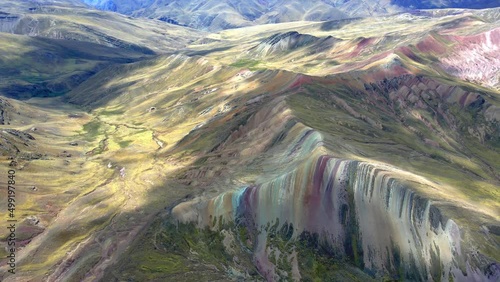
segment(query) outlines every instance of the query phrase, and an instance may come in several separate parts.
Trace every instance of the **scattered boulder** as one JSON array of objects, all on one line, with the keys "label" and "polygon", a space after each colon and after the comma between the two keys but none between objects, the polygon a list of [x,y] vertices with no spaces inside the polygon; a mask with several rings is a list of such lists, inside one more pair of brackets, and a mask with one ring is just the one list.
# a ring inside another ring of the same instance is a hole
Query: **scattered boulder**
[{"label": "scattered boulder", "polygon": [[26,219],[27,223],[31,225],[38,225],[40,222],[39,218],[35,216],[28,216]]},{"label": "scattered boulder", "polygon": [[57,156],[61,157],[72,157],[72,154],[67,152],[66,150],[64,151]]},{"label": "scattered boulder", "polygon": [[27,142],[31,140],[37,140],[31,134],[14,129],[5,129],[4,132],[8,133],[17,137],[22,140],[22,141]]},{"label": "scattered boulder", "polygon": [[124,178],[126,174],[125,173],[125,169],[126,168],[122,167],[119,172],[120,172],[120,177],[123,178]]},{"label": "scattered boulder", "polygon": [[27,161],[34,160],[38,160],[43,158],[45,156],[41,153],[25,152],[22,152],[18,157],[23,160],[29,160]]}]

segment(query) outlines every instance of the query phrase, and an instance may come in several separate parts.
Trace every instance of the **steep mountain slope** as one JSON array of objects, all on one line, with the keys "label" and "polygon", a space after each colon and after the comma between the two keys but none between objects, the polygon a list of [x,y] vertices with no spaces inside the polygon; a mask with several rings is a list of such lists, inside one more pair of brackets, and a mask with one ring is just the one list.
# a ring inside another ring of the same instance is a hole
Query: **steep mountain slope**
[{"label": "steep mountain slope", "polygon": [[[494,54],[500,44],[498,9],[486,11],[443,12],[444,16],[403,14],[389,17],[264,25],[219,32],[193,42],[183,49],[129,63],[108,65],[61,97],[20,101],[3,97],[0,102],[3,166],[17,169],[19,230],[18,273],[0,276],[1,281],[216,281],[239,280],[345,281],[398,280],[425,281],[497,281],[500,277],[500,193],[500,94],[495,74],[498,67]],[[476,62],[483,71],[481,76],[472,76],[469,70]],[[464,51],[474,55],[465,60],[460,56]],[[6,238],[7,230],[0,230],[0,238]],[[48,168],[57,173],[58,177],[46,173]]]},{"label": "steep mountain slope", "polygon": [[90,42],[112,47],[130,49],[147,54],[161,53],[182,48],[192,41],[199,38],[202,33],[194,30],[156,21],[136,19],[118,14],[91,10],[78,6],[74,6],[65,2],[52,2],[45,4],[35,5],[36,2],[24,1],[20,2],[15,5],[10,5],[10,1],[2,1],[2,12],[0,16],[0,32],[24,35]]},{"label": "steep mountain slope", "polygon": [[62,95],[102,69],[110,65],[128,63],[158,54],[184,48],[190,43],[200,38],[203,33],[185,28],[151,20],[138,20],[112,13],[86,10],[82,5],[76,7],[70,2],[41,3],[21,2],[16,5],[5,5],[8,1],[3,1],[4,12],[0,14],[0,64],[1,77],[0,86],[4,96],[23,99],[34,97],[41,97]]},{"label": "steep mountain slope", "polygon": [[50,39],[37,37],[33,38],[0,33],[1,44],[0,45],[0,54],[8,54],[8,56],[0,55],[0,68],[2,79],[0,83],[0,89],[6,97],[25,99],[33,97],[46,97],[62,95],[81,83],[108,65],[115,63],[130,63],[147,55],[136,51],[118,48],[113,48],[91,43],[63,40]]}]

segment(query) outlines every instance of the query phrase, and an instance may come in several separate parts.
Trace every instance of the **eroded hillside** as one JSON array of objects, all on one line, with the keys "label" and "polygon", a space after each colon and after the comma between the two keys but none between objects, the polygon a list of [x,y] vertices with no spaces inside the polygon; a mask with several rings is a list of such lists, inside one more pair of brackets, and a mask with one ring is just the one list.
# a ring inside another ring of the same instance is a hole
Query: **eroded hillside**
[{"label": "eroded hillside", "polygon": [[[332,279],[340,281],[399,280],[495,281],[499,279],[500,201],[500,106],[496,51],[500,47],[498,10],[431,16],[406,14],[383,18],[268,25],[209,34],[180,50],[135,61],[109,64],[58,98],[33,98],[26,101],[2,98],[0,106],[2,165],[17,169],[20,250],[18,254],[19,269],[15,276],[1,275],[2,281],[140,281],[293,280],[310,281]],[[481,68],[481,76],[470,69]]]}]

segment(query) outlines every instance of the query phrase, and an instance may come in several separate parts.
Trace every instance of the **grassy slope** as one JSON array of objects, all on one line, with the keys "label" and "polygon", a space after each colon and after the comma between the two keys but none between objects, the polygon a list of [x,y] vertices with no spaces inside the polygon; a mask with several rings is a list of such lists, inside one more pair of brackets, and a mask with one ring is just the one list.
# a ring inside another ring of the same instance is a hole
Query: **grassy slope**
[{"label": "grassy slope", "polygon": [[24,99],[34,96],[59,96],[67,92],[107,66],[114,64],[128,63],[177,49],[182,49],[188,44],[198,39],[204,33],[164,23],[158,21],[135,19],[113,13],[88,10],[82,7],[73,7],[66,3],[45,5],[32,12],[28,12],[29,4],[23,2],[16,5],[5,5],[10,17],[17,17],[17,20],[0,19],[0,42],[0,70],[2,74],[0,85],[0,92],[6,96]]},{"label": "grassy slope", "polygon": [[28,10],[32,5],[28,2],[11,3],[11,1],[0,1],[3,11],[19,19],[13,24],[3,26],[2,32],[63,39],[69,39],[97,43],[109,46],[134,48],[139,50],[159,53],[184,47],[188,43],[198,38],[205,33],[194,30],[169,24],[159,21],[131,18],[120,14],[87,9],[86,7],[72,5],[64,2],[58,3],[45,3],[32,12]]},{"label": "grassy slope", "polygon": [[[210,37],[224,40],[204,45],[190,46],[197,51],[226,47],[232,48],[192,57],[166,55],[135,63],[110,67],[74,89],[64,99],[85,108],[87,113],[65,104],[58,99],[12,102],[21,114],[4,128],[29,129],[36,125],[37,147],[33,150],[48,154],[47,159],[21,162],[18,168],[20,182],[19,215],[23,219],[30,215],[37,215],[48,230],[34,239],[20,254],[20,279],[40,279],[47,274],[52,278],[79,281],[103,278],[105,273],[109,275],[133,277],[138,280],[161,278],[188,269],[203,269],[202,276],[227,279],[221,265],[227,265],[227,256],[222,252],[209,252],[210,248],[220,249],[220,235],[200,231],[177,235],[157,222],[150,224],[161,209],[172,206],[183,199],[204,193],[208,196],[269,177],[261,164],[271,165],[276,152],[259,151],[261,146],[278,134],[282,113],[265,116],[266,112],[277,106],[276,97],[286,97],[285,105],[300,121],[324,134],[327,148],[339,156],[389,163],[442,184],[443,190],[426,194],[433,199],[448,198],[451,205],[447,211],[472,229],[481,224],[498,224],[498,181],[484,165],[498,168],[498,148],[485,146],[470,137],[459,138],[455,132],[443,132],[453,141],[463,147],[450,147],[443,143],[444,150],[428,147],[393,116],[366,110],[345,87],[320,79],[300,89],[290,87],[300,75],[275,69],[285,69],[319,76],[343,71],[339,68],[324,68],[323,61],[335,60],[344,66],[351,61],[368,59],[368,54],[352,59],[343,56],[342,52],[327,52],[324,58],[306,53],[304,49],[295,50],[293,57],[303,58],[292,63],[288,57],[267,58],[258,62],[241,54],[259,42],[255,38],[268,37],[278,31],[299,30],[320,36],[332,35],[346,40],[345,54],[356,44],[358,36],[368,37],[383,33],[403,32],[407,45],[422,37],[421,28],[427,28],[442,20],[421,20],[422,25],[412,25],[408,22],[387,19],[367,31],[363,21],[335,30],[324,31],[319,24],[302,23],[251,28],[244,31],[226,31]],[[348,102],[351,107],[375,119],[382,119],[390,131],[379,130],[350,115],[335,104],[323,93],[332,93]],[[220,150],[210,150],[221,144],[233,132],[241,129],[241,138],[223,145]],[[479,206],[484,212],[476,223],[467,218],[473,213],[466,208]],[[494,242],[479,242],[479,248],[494,257]],[[433,138],[433,134],[418,122],[410,120],[426,137]],[[178,239],[180,250],[169,252],[171,245],[157,246]],[[307,274],[314,278],[315,269],[324,267],[323,263],[309,261],[313,270]],[[436,75],[424,66],[412,67],[429,76]],[[379,52],[393,48],[395,43],[389,39],[387,45],[381,44]],[[20,56],[31,49],[20,43],[20,51],[11,56]],[[254,72],[247,78],[237,74],[248,69]],[[57,178],[44,173],[48,168],[58,174]],[[311,66],[304,69],[303,62],[313,58]],[[257,126],[266,121],[270,122],[263,130]],[[81,118],[67,119],[69,114],[78,114]],[[445,76],[449,83],[463,83]],[[30,191],[31,185],[38,185],[38,191]],[[498,92],[487,90],[493,98]],[[190,278],[204,279],[195,273]],[[63,150],[73,156],[61,156]],[[69,60],[62,65],[74,66]],[[250,258],[242,257],[244,265]],[[79,146],[69,146],[75,140]],[[262,96],[263,100],[252,99]],[[199,243],[189,242],[200,239]]]},{"label": "grassy slope", "polygon": [[[419,192],[436,201],[443,201],[442,209],[463,226],[467,226],[471,233],[464,234],[467,241],[472,243],[484,253],[498,260],[493,241],[482,241],[474,238],[484,237],[474,235],[482,225],[490,226],[498,224],[498,176],[494,173],[500,168],[498,147],[497,143],[483,144],[464,132],[458,133],[449,131],[444,124],[435,121],[432,125],[442,131],[448,141],[440,143],[443,148],[437,149],[424,143],[423,138],[436,139],[435,134],[419,121],[410,119],[405,126],[393,116],[367,111],[362,103],[356,102],[360,97],[352,97],[351,89],[343,89],[318,80],[317,85],[305,86],[305,91],[297,95],[292,95],[287,98],[287,102],[297,117],[307,125],[319,130],[326,138],[327,146],[335,155],[350,158],[387,163],[417,174],[437,183],[439,190],[428,191],[430,187],[422,187]],[[241,50],[255,45],[257,41],[251,38],[269,35],[284,30],[284,26],[278,25],[262,29],[250,28],[246,32],[226,31],[221,33],[224,40],[241,42],[238,48],[209,55],[238,68],[249,68],[254,71],[259,68],[283,68],[317,75],[336,70],[319,67],[329,57],[311,62],[312,67],[304,68],[303,62],[310,62],[311,54],[298,62],[290,63],[289,57],[300,57],[304,50],[295,51],[288,57],[267,58],[259,62],[242,54]],[[379,34],[381,29],[388,33],[404,31],[403,42],[396,43],[390,38],[386,39],[387,45],[380,43],[378,52],[392,49],[399,44],[415,44],[422,35],[421,30],[442,23],[441,19],[430,21],[421,19],[421,25],[411,24],[402,19],[399,25],[392,25],[388,31],[386,21],[395,21],[391,18],[383,21],[367,30],[364,22],[354,24],[341,30],[323,31],[314,31],[318,24],[306,25],[302,29],[316,35],[332,35],[342,37],[349,36],[344,40],[356,40],[359,36],[371,37]],[[459,81],[442,73],[437,73],[425,65],[418,65],[412,69],[446,84],[457,84],[469,89],[485,91],[489,101],[498,106],[495,91]],[[376,120],[382,119],[383,124],[391,130],[385,131],[376,129],[368,124],[353,117],[328,100],[327,96],[319,93],[332,93],[345,100],[359,113],[363,113]],[[479,121],[467,117],[467,113],[457,107],[449,110],[466,124],[473,125]],[[213,161],[201,165],[206,167],[225,161],[208,157]],[[423,135],[417,136],[406,127],[415,127]],[[245,171],[260,171],[258,167],[246,166]],[[365,55],[354,59],[361,61],[371,56]],[[343,63],[349,63],[350,59],[336,59]],[[258,79],[264,86],[268,80]],[[428,60],[425,54],[419,54],[424,60]],[[453,148],[447,144],[450,140],[454,144]],[[477,206],[484,214],[477,214]],[[203,262],[210,264],[214,259]],[[482,25],[479,30],[488,29]],[[429,115],[423,111],[421,115]],[[416,62],[406,62],[411,65]],[[252,178],[246,178],[250,183]],[[152,273],[140,271],[138,273]],[[263,31],[267,28],[272,30]]]},{"label": "grassy slope", "polygon": [[3,75],[0,85],[0,90],[4,96],[25,99],[34,96],[46,97],[62,95],[78,85],[99,71],[106,66],[111,64],[131,62],[146,56],[142,53],[125,49],[112,48],[92,43],[74,41],[39,38],[32,38],[23,36],[0,33],[1,42],[0,47],[0,70]]}]

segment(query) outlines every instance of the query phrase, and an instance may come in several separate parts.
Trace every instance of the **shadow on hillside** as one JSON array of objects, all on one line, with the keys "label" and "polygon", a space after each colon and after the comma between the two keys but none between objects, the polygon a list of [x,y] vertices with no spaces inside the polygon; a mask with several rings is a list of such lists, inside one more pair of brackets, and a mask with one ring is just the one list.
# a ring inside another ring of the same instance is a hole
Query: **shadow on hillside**
[{"label": "shadow on hillside", "polygon": [[[155,54],[150,50],[146,48],[130,46],[131,49],[115,48],[87,42],[36,37],[27,39],[27,43],[19,42],[19,48],[29,48],[29,51],[17,54],[17,50],[13,50],[12,55],[7,54],[6,59],[0,60],[0,73],[2,73],[2,81],[0,81],[0,94],[10,98],[24,100],[33,97],[52,97],[64,95],[109,65],[132,63]],[[9,36],[4,39],[9,40]]]},{"label": "shadow on hillside", "polygon": [[222,52],[230,49],[234,47],[235,46],[228,46],[226,47],[214,48],[212,49],[196,51],[186,51],[184,54],[188,56],[204,56],[208,55],[212,53],[218,52]]},{"label": "shadow on hillside", "polygon": [[360,18],[351,18],[347,19],[344,19],[328,21],[321,23],[321,25],[320,30],[325,31],[330,31],[340,29],[349,24],[359,20]]}]

